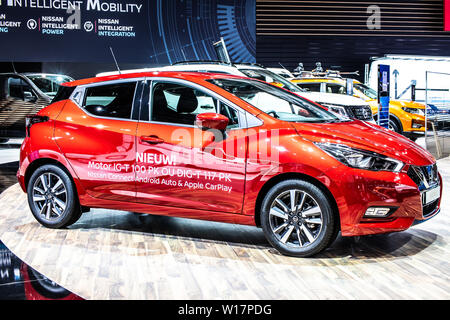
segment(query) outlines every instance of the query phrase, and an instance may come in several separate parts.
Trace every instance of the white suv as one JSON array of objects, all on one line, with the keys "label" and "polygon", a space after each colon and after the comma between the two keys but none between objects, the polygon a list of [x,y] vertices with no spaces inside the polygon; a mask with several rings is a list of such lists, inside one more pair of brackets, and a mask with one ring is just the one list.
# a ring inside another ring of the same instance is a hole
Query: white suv
[{"label": "white suv", "polygon": [[[329,93],[307,92],[288,80],[281,76],[257,64],[248,64],[244,63],[236,64],[230,64],[219,62],[209,62],[196,61],[192,62],[182,62],[163,67],[125,70],[121,70],[121,73],[150,72],[159,71],[176,71],[193,72],[222,73],[258,79],[282,87],[303,97],[327,107],[332,111],[342,116],[375,123],[370,106],[362,99],[351,96]],[[113,72],[107,72],[96,74],[97,77],[117,74],[118,70]]]}]

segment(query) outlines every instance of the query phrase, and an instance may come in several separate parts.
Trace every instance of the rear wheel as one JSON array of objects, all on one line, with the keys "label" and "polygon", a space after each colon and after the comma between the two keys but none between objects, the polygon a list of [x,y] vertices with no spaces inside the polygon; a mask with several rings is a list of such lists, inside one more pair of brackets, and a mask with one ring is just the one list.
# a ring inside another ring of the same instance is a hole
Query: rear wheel
[{"label": "rear wheel", "polygon": [[73,183],[67,173],[59,167],[55,165],[44,165],[36,170],[31,177],[27,188],[28,200],[30,208],[35,218],[43,225],[50,228],[63,228],[76,222],[80,216],[81,208],[80,208]]},{"label": "rear wheel", "polygon": [[287,180],[276,185],[267,193],[262,203],[261,216],[261,222],[264,233],[267,239],[277,250],[286,255],[301,257],[307,257],[318,253],[328,247],[335,238],[337,234],[337,225],[330,202],[322,191],[314,185],[308,182],[300,180]]}]

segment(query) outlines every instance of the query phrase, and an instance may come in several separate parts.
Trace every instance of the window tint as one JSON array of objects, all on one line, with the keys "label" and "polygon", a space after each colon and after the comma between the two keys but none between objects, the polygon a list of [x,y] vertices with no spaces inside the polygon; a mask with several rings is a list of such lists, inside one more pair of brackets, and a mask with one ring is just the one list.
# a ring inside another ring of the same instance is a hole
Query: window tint
[{"label": "window tint", "polygon": [[239,113],[234,108],[230,107],[222,102],[220,102],[220,114],[224,115],[225,116],[229,119],[229,122],[227,128],[231,129],[232,128],[238,128],[239,126]]},{"label": "window tint", "polygon": [[308,92],[320,92],[321,83],[297,83],[297,85],[303,89],[304,89]]},{"label": "window tint", "polygon": [[69,99],[76,87],[72,87],[60,86],[57,93],[53,99],[51,103],[53,103],[68,99]]},{"label": "window tint", "polygon": [[154,84],[152,99],[152,121],[165,122],[179,124],[194,125],[197,114],[208,112],[211,113],[216,113],[217,100],[203,92],[183,85],[172,83],[160,83],[162,82]]},{"label": "window tint", "polygon": [[83,107],[90,113],[99,116],[117,118],[126,119],[130,119],[136,86],[136,82],[128,82],[126,83],[122,83],[100,86],[91,87],[87,88]]},{"label": "window tint", "polygon": [[345,86],[337,84],[331,84],[327,83],[326,86],[326,92],[329,93],[342,94],[346,94],[346,90]]},{"label": "window tint", "polygon": [[24,101],[29,101],[31,102],[36,100],[36,96],[33,91],[30,85],[28,84],[23,80],[19,78],[18,78],[13,77],[8,79],[8,96],[14,98],[20,99]]}]

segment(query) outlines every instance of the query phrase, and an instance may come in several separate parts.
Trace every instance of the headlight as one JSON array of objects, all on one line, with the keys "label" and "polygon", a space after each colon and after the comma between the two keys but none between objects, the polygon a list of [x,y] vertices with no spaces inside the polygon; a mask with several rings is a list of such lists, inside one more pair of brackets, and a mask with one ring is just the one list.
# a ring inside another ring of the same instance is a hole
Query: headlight
[{"label": "headlight", "polygon": [[347,111],[344,107],[336,105],[330,104],[321,103],[321,104],[329,109],[329,111],[331,111],[343,117],[348,118],[349,116],[348,112]]},{"label": "headlight", "polygon": [[422,109],[416,108],[402,107],[402,111],[403,110],[408,113],[422,115],[424,115],[424,111]]},{"label": "headlight", "polygon": [[387,157],[381,154],[365,150],[358,149],[339,144],[325,143],[314,143],[317,146],[328,154],[349,167],[374,171],[387,171],[398,172],[402,169],[404,165],[401,161]]}]

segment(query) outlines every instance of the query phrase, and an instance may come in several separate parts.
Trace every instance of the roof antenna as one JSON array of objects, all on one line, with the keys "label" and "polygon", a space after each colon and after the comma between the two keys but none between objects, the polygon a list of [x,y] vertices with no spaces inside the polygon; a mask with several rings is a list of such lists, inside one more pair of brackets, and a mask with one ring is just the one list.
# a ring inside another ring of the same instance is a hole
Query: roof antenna
[{"label": "roof antenna", "polygon": [[118,64],[112,48],[113,47],[109,47],[113,58],[116,65],[117,69],[119,73],[120,75],[121,73],[121,71]]},{"label": "roof antenna", "polygon": [[14,62],[11,62],[13,69],[14,73],[17,74],[17,72],[15,68]]},{"label": "roof antenna", "polygon": [[284,70],[289,71],[285,66],[284,68],[284,65],[279,62],[279,64]]}]

